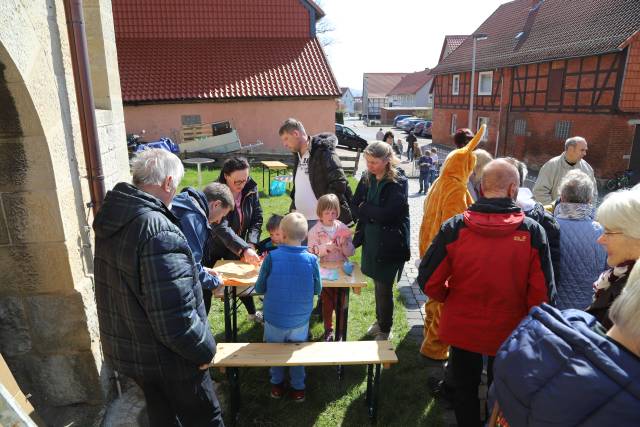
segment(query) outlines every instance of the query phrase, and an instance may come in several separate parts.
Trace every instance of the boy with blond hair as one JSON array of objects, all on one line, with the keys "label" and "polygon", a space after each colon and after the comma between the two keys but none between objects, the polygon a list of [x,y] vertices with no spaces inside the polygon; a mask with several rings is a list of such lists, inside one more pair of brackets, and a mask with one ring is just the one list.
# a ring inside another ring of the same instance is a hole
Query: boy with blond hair
[{"label": "boy with blond hair", "polygon": [[[300,243],[306,238],[308,229],[306,218],[302,214],[294,212],[286,215],[280,223],[283,242],[276,251],[270,252],[264,260],[255,287],[256,293],[264,294],[264,342],[303,342],[307,340],[314,295],[319,295],[322,287],[317,256],[308,252],[306,247]],[[305,398],[305,371],[303,366],[294,366],[289,369],[291,390],[290,397],[294,402],[303,402]],[[285,394],[284,367],[270,367],[271,397],[277,399]]]}]

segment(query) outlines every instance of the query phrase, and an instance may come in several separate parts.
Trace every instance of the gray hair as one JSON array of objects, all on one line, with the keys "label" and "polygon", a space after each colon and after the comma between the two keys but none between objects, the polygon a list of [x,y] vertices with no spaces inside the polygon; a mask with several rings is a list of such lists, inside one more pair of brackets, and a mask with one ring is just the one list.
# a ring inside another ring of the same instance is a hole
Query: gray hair
[{"label": "gray hair", "polygon": [[626,284],[618,298],[613,303],[609,310],[609,316],[614,324],[619,328],[621,332],[633,342],[640,345],[640,260],[638,260],[629,276]]},{"label": "gray hair", "polygon": [[580,170],[571,170],[565,175],[560,184],[559,190],[561,199],[562,202],[569,203],[589,204],[593,201],[593,197],[595,190],[595,186],[592,179],[585,173]]},{"label": "gray hair", "polygon": [[508,162],[515,166],[518,171],[520,183],[520,187],[525,187],[525,183],[528,175],[528,169],[525,163],[515,158],[511,157],[505,157],[502,159]]},{"label": "gray hair", "polygon": [[597,211],[597,220],[601,225],[609,230],[616,231],[620,231],[625,235],[636,239],[640,239],[640,202],[640,189],[632,189],[630,190],[620,190],[607,195]]},{"label": "gray hair", "polygon": [[569,147],[575,146],[579,143],[582,142],[587,143],[586,139],[584,137],[578,136],[568,138],[565,142],[565,151],[567,151]]},{"label": "gray hair", "polygon": [[[389,161],[387,165],[386,178],[396,182],[398,176],[398,171],[396,166],[399,162],[393,151],[391,146],[387,143],[381,141],[378,141],[368,144],[363,153],[366,156]],[[370,173],[368,172],[362,175],[367,181],[370,177]]]},{"label": "gray hair", "polygon": [[224,184],[217,182],[212,182],[203,188],[202,190],[208,202],[217,201],[221,202],[223,208],[232,208],[235,204],[233,196],[228,186]]},{"label": "gray hair", "polygon": [[150,148],[137,153],[131,162],[132,182],[137,188],[143,185],[162,185],[166,178],[172,177],[173,187],[177,188],[184,175],[184,168],[179,158],[174,154],[166,150],[157,148]]},{"label": "gray hair", "polygon": [[298,131],[302,134],[306,135],[306,130],[301,122],[294,118],[287,118],[281,126],[279,130],[279,135],[282,135],[286,133],[290,134],[294,131]]}]

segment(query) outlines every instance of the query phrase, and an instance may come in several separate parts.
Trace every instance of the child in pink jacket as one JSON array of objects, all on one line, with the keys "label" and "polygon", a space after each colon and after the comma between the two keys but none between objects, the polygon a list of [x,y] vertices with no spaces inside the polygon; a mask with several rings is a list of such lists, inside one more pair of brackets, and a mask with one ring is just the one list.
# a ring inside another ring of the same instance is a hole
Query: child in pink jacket
[{"label": "child in pink jacket", "polygon": [[[319,220],[308,232],[308,250],[319,257],[321,262],[337,261],[341,263],[347,260],[349,256],[353,255],[355,250],[352,240],[352,232],[347,226],[337,219],[340,214],[340,205],[338,197],[333,194],[327,194],[318,198],[317,211]],[[325,328],[324,341],[332,341],[334,336],[332,319],[338,293],[336,288],[323,288],[321,294],[324,326]]]}]

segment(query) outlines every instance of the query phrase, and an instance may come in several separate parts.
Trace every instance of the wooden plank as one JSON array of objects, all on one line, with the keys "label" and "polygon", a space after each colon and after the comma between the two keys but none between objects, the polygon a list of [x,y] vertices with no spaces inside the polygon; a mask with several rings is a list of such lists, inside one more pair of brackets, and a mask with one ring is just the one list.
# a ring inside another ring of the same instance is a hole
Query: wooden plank
[{"label": "wooden plank", "polygon": [[217,368],[238,367],[302,366],[355,365],[382,364],[386,365],[393,364],[398,362],[392,343],[388,341],[342,341],[338,342],[273,343],[218,343],[216,352],[212,366]]},{"label": "wooden plank", "polygon": [[261,161],[260,163],[269,169],[275,170],[286,169],[289,167],[285,164],[279,161]]},{"label": "wooden plank", "polygon": [[323,287],[328,288],[350,287],[351,288],[361,288],[367,286],[367,279],[362,272],[358,263],[353,262],[354,265],[352,275],[346,275],[343,270],[341,262],[322,262],[320,267],[326,268],[337,269],[339,275],[338,280],[334,281],[324,280],[322,282]]}]

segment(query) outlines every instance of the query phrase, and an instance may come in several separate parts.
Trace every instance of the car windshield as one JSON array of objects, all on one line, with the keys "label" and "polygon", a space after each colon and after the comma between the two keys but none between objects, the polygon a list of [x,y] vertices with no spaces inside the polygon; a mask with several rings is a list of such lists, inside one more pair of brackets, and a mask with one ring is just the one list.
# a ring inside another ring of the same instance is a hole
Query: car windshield
[{"label": "car windshield", "polygon": [[356,136],[355,132],[349,128],[344,128],[344,131],[347,135],[352,136]]}]

